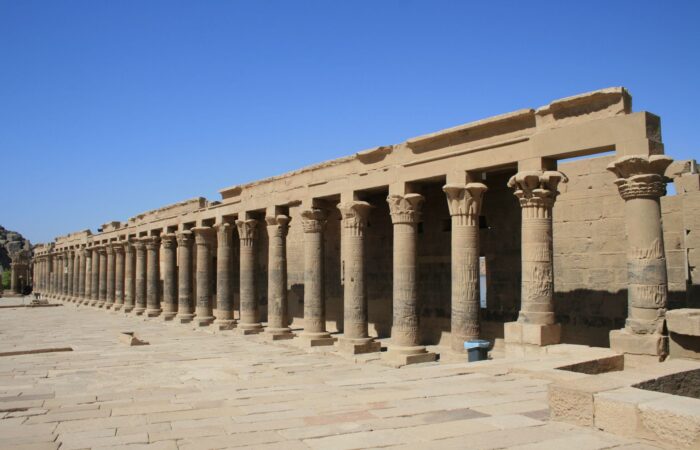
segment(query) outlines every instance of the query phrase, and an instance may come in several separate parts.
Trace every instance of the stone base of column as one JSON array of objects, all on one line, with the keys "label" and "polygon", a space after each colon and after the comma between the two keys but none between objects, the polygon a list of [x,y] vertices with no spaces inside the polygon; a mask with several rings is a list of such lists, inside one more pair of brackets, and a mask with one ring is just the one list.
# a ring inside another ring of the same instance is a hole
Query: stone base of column
[{"label": "stone base of column", "polygon": [[194,320],[195,325],[199,327],[207,327],[213,323],[215,319],[213,316],[196,316]]},{"label": "stone base of column", "polygon": [[525,345],[544,346],[558,344],[561,342],[561,324],[556,324],[546,325],[518,322],[510,322],[504,324],[504,340],[507,345]]},{"label": "stone base of column", "polygon": [[174,312],[170,311],[166,312],[164,311],[161,316],[164,321],[174,321],[177,315],[177,312]]},{"label": "stone base of column", "polygon": [[386,353],[382,354],[381,359],[384,363],[396,368],[412,364],[432,362],[436,361],[437,357],[437,354],[428,351],[424,346],[406,347],[390,345]]},{"label": "stone base of column", "polygon": [[339,337],[337,344],[337,349],[340,354],[353,355],[380,352],[381,350],[381,343],[371,338],[351,338]]},{"label": "stone base of column", "polygon": [[128,305],[124,305],[123,310],[124,313],[127,314],[132,312],[134,308],[134,306]]},{"label": "stone base of column", "polygon": [[105,302],[104,300],[100,300],[101,301],[98,301],[96,306],[98,307],[96,308],[104,308],[105,306]]},{"label": "stone base of column", "polygon": [[146,309],[142,307],[135,307],[132,311],[134,315],[139,316],[143,315],[145,313]]},{"label": "stone base of column", "polygon": [[89,306],[96,307],[97,307],[98,303],[98,301],[96,300],[90,300],[89,305]]},{"label": "stone base of column", "polygon": [[263,328],[261,323],[239,323],[236,329],[236,333],[242,335],[249,335],[258,334],[262,332]]},{"label": "stone base of column", "polygon": [[146,317],[157,317],[161,314],[162,310],[159,308],[157,309],[147,309],[145,312]]},{"label": "stone base of column", "polygon": [[236,325],[236,321],[232,319],[226,319],[224,320],[220,319],[216,319],[214,322],[214,327],[220,331],[225,331],[234,329]]},{"label": "stone base of column", "polygon": [[295,338],[297,336],[293,333],[292,333],[290,328],[273,328],[267,327],[263,335],[265,339],[270,341],[287,340]]},{"label": "stone base of column", "polygon": [[114,311],[120,311],[122,309],[123,305],[121,304],[115,304],[113,308]]},{"label": "stone base of column", "polygon": [[636,334],[626,329],[611,330],[609,336],[611,350],[623,354],[652,356],[660,361],[664,360],[668,353],[668,337],[658,334]]},{"label": "stone base of column", "polygon": [[111,303],[105,303],[104,308],[108,310],[112,308],[113,306],[113,304]]},{"label": "stone base of column", "polygon": [[187,324],[192,322],[194,318],[194,314],[190,313],[178,313],[175,317],[174,321],[181,324]]},{"label": "stone base of column", "polygon": [[329,333],[325,332],[310,333],[302,332],[299,336],[300,339],[299,342],[302,346],[307,347],[312,347],[329,346],[334,345],[338,338],[331,337]]}]

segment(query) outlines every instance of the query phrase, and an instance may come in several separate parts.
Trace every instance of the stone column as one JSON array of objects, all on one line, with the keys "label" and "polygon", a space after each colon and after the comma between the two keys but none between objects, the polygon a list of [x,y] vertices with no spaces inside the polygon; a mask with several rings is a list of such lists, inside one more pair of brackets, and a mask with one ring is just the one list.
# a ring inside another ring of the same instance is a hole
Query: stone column
[{"label": "stone column", "polygon": [[99,246],[94,246],[92,252],[92,260],[91,287],[91,306],[97,306],[99,299],[99,279],[100,265]]},{"label": "stone column", "polygon": [[624,329],[610,331],[610,348],[620,353],[652,356],[661,360],[668,354],[668,341],[664,327],[668,295],[668,286],[660,200],[666,193],[666,185],[667,179],[664,175],[666,168],[672,163],[672,159],[664,155],[634,155],[620,158],[607,168],[617,176],[615,183],[625,203],[625,216],[627,241],[628,315]]},{"label": "stone column", "polygon": [[114,271],[115,275],[114,288],[114,304],[113,309],[116,311],[120,311],[124,304],[124,242],[117,242],[112,244],[115,255],[115,267]]},{"label": "stone column", "polygon": [[254,219],[236,220],[240,243],[240,321],[238,325],[238,331],[243,334],[254,334],[262,331],[262,325],[259,320],[259,311],[257,301],[257,295],[255,279],[255,244],[257,240],[257,220]]},{"label": "stone column", "polygon": [[387,201],[389,205],[393,228],[393,321],[391,335],[391,344],[384,358],[392,365],[399,366],[416,363],[433,361],[437,358],[435,354],[426,350],[425,346],[420,345],[418,296],[417,295],[417,266],[416,261],[417,225],[420,221],[424,196],[414,193],[408,193],[404,195],[392,194],[388,196]]},{"label": "stone column", "polygon": [[320,209],[312,208],[301,212],[302,226],[304,233],[304,329],[300,336],[309,346],[316,346],[333,345],[336,339],[331,337],[326,328],[325,301],[324,258],[324,237],[323,233],[326,223],[326,213]]},{"label": "stone column", "polygon": [[294,337],[288,325],[287,300],[287,271],[286,238],[290,219],[286,214],[266,217],[268,236],[268,325],[266,332],[273,340],[290,339]]},{"label": "stone column", "polygon": [[448,206],[452,221],[451,236],[451,347],[454,352],[465,352],[464,341],[478,339],[480,335],[480,277],[479,218],[483,195],[487,188],[483,183],[469,183],[465,185],[449,184],[442,188],[447,197]]},{"label": "stone column", "polygon": [[67,268],[66,293],[66,301],[74,301],[73,292],[74,267],[75,261],[75,254],[72,250],[67,253]]},{"label": "stone column", "polygon": [[161,244],[159,237],[154,236],[146,239],[147,259],[147,272],[146,295],[147,309],[145,313],[147,317],[158,317],[162,312],[160,304],[160,254],[159,252]]},{"label": "stone column", "polygon": [[106,288],[105,309],[111,309],[115,301],[115,253],[112,244],[107,244],[105,249],[106,255]]},{"label": "stone column", "polygon": [[85,293],[83,301],[83,305],[90,305],[92,298],[92,283],[93,261],[93,255],[92,248],[85,247]]},{"label": "stone column", "polygon": [[106,306],[107,298],[107,275],[108,271],[107,260],[107,246],[104,245],[99,248],[98,252],[99,256],[99,277],[98,279],[99,287],[98,291],[99,299],[97,306],[100,308],[104,308]]},{"label": "stone column", "polygon": [[196,227],[191,229],[195,236],[195,242],[197,246],[196,261],[196,310],[195,323],[199,326],[209,326],[214,320],[212,308],[212,283],[211,277],[212,273],[212,247],[215,231],[210,227]]},{"label": "stone column", "polygon": [[192,250],[193,236],[191,231],[181,231],[176,234],[179,251],[178,278],[178,311],[176,316],[176,320],[181,323],[188,323],[192,321],[194,317],[192,295]]},{"label": "stone column", "polygon": [[176,266],[177,250],[176,235],[172,233],[161,235],[161,243],[163,255],[163,301],[162,306],[163,312],[162,316],[165,321],[170,321],[176,316],[178,309],[178,292]]},{"label": "stone column", "polygon": [[147,289],[146,285],[147,281],[147,275],[146,246],[144,238],[134,241],[134,246],[136,253],[135,272],[134,276],[135,282],[135,307],[133,311],[135,315],[142,315],[146,310]]},{"label": "stone column", "polygon": [[11,277],[10,275],[11,281],[11,292],[16,295],[20,295],[19,288],[19,278],[18,267],[17,269],[18,264],[14,262],[11,262]]},{"label": "stone column", "polygon": [[233,328],[235,324],[234,316],[232,282],[233,284],[232,267],[232,225],[229,223],[222,223],[215,226],[217,237],[217,286],[216,290],[217,304],[217,309],[215,325],[221,330],[228,330]]},{"label": "stone column", "polygon": [[68,301],[70,294],[70,288],[69,284],[72,277],[70,273],[71,257],[71,252],[69,250],[64,253],[63,264],[62,295],[63,301]]},{"label": "stone column", "polygon": [[55,261],[54,257],[52,253],[50,253],[47,258],[47,278],[48,283],[47,287],[49,297],[53,298],[54,292],[54,279]]},{"label": "stone column", "polygon": [[504,324],[504,336],[506,344],[545,346],[560,343],[561,325],[555,322],[553,298],[554,289],[553,282],[553,262],[552,209],[558,194],[557,187],[562,182],[566,183],[568,179],[561,172],[536,170],[519,172],[509,180],[508,186],[515,189],[514,195],[519,199],[522,213],[521,238],[521,304],[518,321]]},{"label": "stone column", "polygon": [[77,270],[77,301],[79,304],[83,304],[85,299],[85,293],[86,261],[87,253],[85,248],[82,245],[78,252],[79,256]]},{"label": "stone column", "polygon": [[368,216],[372,207],[369,203],[362,201],[352,201],[338,205],[342,218],[342,234],[344,242],[343,267],[344,297],[344,334],[338,341],[339,351],[350,354],[360,354],[380,351],[381,345],[368,335],[368,306],[365,261],[365,235]]},{"label": "stone column", "polygon": [[136,271],[135,267],[136,259],[136,252],[135,247],[132,241],[128,240],[124,243],[125,262],[124,260],[124,307],[123,309],[124,313],[129,313],[133,311],[135,306],[135,275]]},{"label": "stone column", "polygon": [[80,267],[82,256],[82,251],[78,246],[74,252],[73,275],[72,297],[74,302],[78,303],[80,297],[79,293],[80,273]]},{"label": "stone column", "polygon": [[56,279],[56,298],[59,300],[63,300],[63,275],[65,267],[64,264],[64,254],[59,254],[57,258]]}]

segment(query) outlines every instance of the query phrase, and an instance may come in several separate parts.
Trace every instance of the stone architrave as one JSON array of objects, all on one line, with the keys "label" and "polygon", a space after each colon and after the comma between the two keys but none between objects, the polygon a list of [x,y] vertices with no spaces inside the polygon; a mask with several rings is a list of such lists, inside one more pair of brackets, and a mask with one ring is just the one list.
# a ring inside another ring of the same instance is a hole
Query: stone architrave
[{"label": "stone architrave", "polygon": [[99,246],[94,246],[92,253],[92,260],[91,287],[91,299],[90,306],[97,306],[99,301],[99,285],[100,263]]},{"label": "stone architrave", "polygon": [[152,236],[145,241],[147,256],[147,264],[146,299],[147,308],[144,314],[148,317],[156,317],[160,315],[162,311],[161,307],[160,292],[160,247],[161,245],[160,238],[156,236]]},{"label": "stone architrave", "polygon": [[134,273],[135,285],[135,305],[133,312],[136,316],[145,314],[147,303],[147,265],[146,244],[144,238],[136,240],[133,244],[136,252],[135,275]]},{"label": "stone architrave", "polygon": [[479,218],[483,196],[487,189],[485,184],[473,182],[465,185],[451,184],[446,185],[442,188],[447,197],[448,206],[452,222],[451,233],[451,350],[458,352],[464,352],[464,341],[478,339],[480,335],[480,274],[479,259],[480,255],[479,236]]},{"label": "stone architrave", "polygon": [[108,271],[107,260],[107,249],[104,245],[99,247],[98,251],[99,259],[98,297],[98,302],[97,304],[98,308],[104,308],[106,304],[107,296],[107,275]]},{"label": "stone architrave", "polygon": [[324,262],[324,232],[327,220],[325,211],[316,208],[301,211],[302,225],[304,236],[304,329],[300,336],[303,342],[312,347],[318,346],[333,345],[337,339],[331,337],[326,328]]},{"label": "stone architrave", "polygon": [[194,317],[194,309],[192,295],[193,290],[192,281],[192,271],[193,267],[192,252],[194,237],[190,230],[182,231],[176,233],[176,237],[179,251],[178,270],[178,310],[175,320],[180,323],[190,323]]},{"label": "stone architrave", "polygon": [[229,330],[233,328],[235,324],[234,316],[233,293],[233,264],[232,255],[233,225],[225,222],[216,225],[217,253],[217,257],[216,298],[217,302],[216,317],[214,324],[219,330]]},{"label": "stone architrave", "polygon": [[255,334],[262,332],[262,324],[260,323],[255,275],[256,275],[256,259],[255,255],[258,232],[258,221],[254,219],[238,219],[236,223],[239,235],[240,245],[240,321],[238,325],[238,332],[242,334]]},{"label": "stone architrave", "polygon": [[615,181],[620,195],[625,202],[625,218],[627,239],[628,315],[624,329],[610,331],[610,341],[611,349],[623,353],[652,356],[662,360],[668,353],[668,339],[665,335],[664,324],[668,298],[668,282],[661,215],[660,198],[666,194],[666,182],[665,171],[673,160],[665,155],[633,155],[618,159],[607,168],[618,177]]},{"label": "stone architrave", "polygon": [[169,233],[161,236],[161,241],[163,264],[163,298],[162,307],[163,311],[162,316],[165,321],[173,320],[177,314],[178,310],[178,303],[177,266],[177,239],[175,233]]},{"label": "stone architrave", "polygon": [[417,240],[417,226],[421,218],[424,197],[416,193],[408,193],[404,195],[393,194],[388,196],[387,201],[389,205],[393,228],[393,319],[391,335],[391,343],[384,357],[389,364],[399,366],[416,363],[434,361],[438,355],[427,351],[425,346],[420,344],[417,284],[417,256],[416,252]]},{"label": "stone architrave", "polygon": [[568,181],[565,175],[557,171],[521,171],[509,179],[508,186],[515,189],[514,195],[519,199],[522,214],[521,237],[521,306],[517,322],[512,322],[504,324],[504,336],[506,344],[544,346],[560,343],[561,326],[555,322],[555,315],[554,311],[552,209],[558,194],[557,186]]},{"label": "stone architrave", "polygon": [[268,325],[265,332],[274,340],[290,339],[294,337],[288,325],[287,300],[287,270],[286,239],[290,219],[287,215],[266,216],[268,235]]},{"label": "stone architrave", "polygon": [[212,248],[215,235],[214,229],[210,227],[196,227],[191,229],[195,236],[195,242],[197,246],[196,257],[196,310],[195,323],[199,326],[209,326],[214,320],[212,304]]},{"label": "stone architrave", "polygon": [[344,292],[344,319],[343,324],[344,332],[338,341],[338,349],[341,353],[354,354],[377,352],[381,350],[381,344],[368,335],[368,304],[366,280],[365,251],[365,237],[368,216],[372,207],[369,203],[362,201],[352,201],[338,205],[342,219],[342,230],[344,242],[343,268]]},{"label": "stone architrave", "polygon": [[113,309],[116,311],[120,311],[124,305],[124,242],[114,242],[112,245],[115,256],[115,270],[114,293],[114,304]]},{"label": "stone architrave", "polygon": [[135,267],[136,259],[136,251],[133,241],[127,240],[124,244],[124,307],[123,309],[124,313],[131,313],[135,307],[135,275],[136,271]]},{"label": "stone architrave", "polygon": [[107,244],[105,249],[107,258],[106,271],[106,292],[105,309],[110,309],[114,306],[115,298],[115,252],[113,247],[111,243]]}]

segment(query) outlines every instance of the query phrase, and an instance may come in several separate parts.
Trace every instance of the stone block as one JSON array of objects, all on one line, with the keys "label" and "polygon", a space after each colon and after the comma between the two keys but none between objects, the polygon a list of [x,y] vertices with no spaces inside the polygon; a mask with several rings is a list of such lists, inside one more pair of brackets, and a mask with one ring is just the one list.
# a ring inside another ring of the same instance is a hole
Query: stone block
[{"label": "stone block", "polygon": [[149,345],[149,343],[140,339],[136,336],[134,332],[123,332],[118,335],[119,342],[120,342],[129,346]]},{"label": "stone block", "polygon": [[389,347],[388,351],[382,354],[381,359],[382,362],[392,367],[399,368],[407,365],[432,362],[437,361],[437,354],[431,352],[425,351],[418,353],[406,353],[400,350],[393,349]]},{"label": "stone block", "polygon": [[666,316],[667,326],[670,331],[679,334],[695,336],[700,336],[700,309],[684,308],[666,312]]},{"label": "stone block", "polygon": [[646,431],[653,434],[656,442],[675,448],[700,448],[700,400],[685,397],[666,395],[662,398],[638,404],[641,422]]},{"label": "stone block", "polygon": [[551,419],[583,426],[594,426],[594,394],[620,388],[625,386],[627,382],[623,380],[604,376],[592,376],[573,380],[553,383],[548,386],[548,397]]},{"label": "stone block", "polygon": [[372,339],[345,339],[341,337],[338,341],[337,345],[337,349],[339,353],[347,355],[353,355],[377,352],[381,351],[381,343]]},{"label": "stone block", "polygon": [[643,335],[630,332],[625,329],[615,330],[610,331],[610,348],[614,351],[623,354],[628,354],[654,356],[662,360],[668,353],[668,341],[666,336],[655,334],[649,334]]},{"label": "stone block", "polygon": [[504,337],[506,344],[526,344],[540,346],[552,345],[560,343],[561,339],[561,328],[560,324],[544,325],[516,322],[504,323]]},{"label": "stone block", "polygon": [[302,333],[299,337],[299,344],[304,347],[315,347],[330,346],[334,345],[338,338],[331,337],[311,336],[306,336]]},{"label": "stone block", "polygon": [[644,430],[638,408],[639,403],[661,398],[664,394],[630,387],[626,387],[594,394],[594,421],[597,428],[619,435],[633,437],[651,438]]}]

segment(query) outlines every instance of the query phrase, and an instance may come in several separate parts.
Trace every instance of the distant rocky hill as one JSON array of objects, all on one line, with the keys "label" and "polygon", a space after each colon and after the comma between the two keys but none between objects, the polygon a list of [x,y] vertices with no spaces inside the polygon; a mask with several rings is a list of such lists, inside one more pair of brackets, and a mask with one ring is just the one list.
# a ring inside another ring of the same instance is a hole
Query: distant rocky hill
[{"label": "distant rocky hill", "polygon": [[18,232],[7,230],[4,227],[0,226],[0,267],[7,270],[10,266],[11,260],[10,255],[21,250],[31,250],[31,245],[30,241],[26,239]]}]

